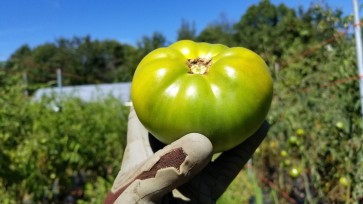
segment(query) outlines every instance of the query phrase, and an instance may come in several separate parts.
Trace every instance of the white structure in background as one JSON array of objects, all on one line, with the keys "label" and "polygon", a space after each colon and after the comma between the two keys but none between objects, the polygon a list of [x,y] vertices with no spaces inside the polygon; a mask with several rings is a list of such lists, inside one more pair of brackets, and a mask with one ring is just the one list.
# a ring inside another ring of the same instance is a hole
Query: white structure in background
[{"label": "white structure in background", "polygon": [[33,96],[33,100],[40,100],[44,96],[50,97],[51,96],[60,97],[69,96],[73,97],[77,97],[84,101],[93,101],[101,99],[110,96],[120,99],[125,105],[130,106],[132,105],[131,100],[130,92],[131,86],[131,82],[127,82],[123,83],[104,84],[90,85],[68,86],[57,87],[51,88],[42,88],[37,90]]}]

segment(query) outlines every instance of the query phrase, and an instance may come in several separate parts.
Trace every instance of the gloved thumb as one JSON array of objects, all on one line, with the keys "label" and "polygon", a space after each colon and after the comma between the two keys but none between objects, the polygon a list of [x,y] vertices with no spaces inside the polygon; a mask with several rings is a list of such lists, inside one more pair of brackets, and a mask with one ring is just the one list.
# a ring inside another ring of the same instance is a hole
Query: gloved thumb
[{"label": "gloved thumb", "polygon": [[130,203],[157,203],[163,196],[179,186],[185,183],[193,177],[205,167],[210,161],[212,154],[212,145],[208,138],[200,134],[192,133],[187,135],[158,151],[139,166],[133,171],[118,175],[113,186],[111,191],[107,197],[105,203],[115,203],[119,204]]}]

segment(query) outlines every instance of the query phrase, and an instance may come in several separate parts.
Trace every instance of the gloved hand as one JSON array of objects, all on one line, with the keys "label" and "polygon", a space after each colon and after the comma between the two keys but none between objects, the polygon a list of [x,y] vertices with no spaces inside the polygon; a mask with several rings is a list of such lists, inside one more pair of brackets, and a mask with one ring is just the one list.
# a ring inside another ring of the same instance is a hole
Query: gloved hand
[{"label": "gloved hand", "polygon": [[120,170],[115,180],[110,193],[106,196],[105,204],[109,204],[113,203],[120,204],[147,203],[153,204],[160,203],[200,203],[204,204],[215,203],[217,199],[221,196],[249,159],[265,137],[268,130],[268,125],[266,121],[256,133],[241,144],[234,148],[221,154],[215,161],[211,162],[212,152],[212,145],[208,138],[200,134],[194,133],[188,134],[169,145],[168,145],[157,151],[162,144],[152,137],[139,121],[133,109],[132,109],[129,116],[127,139],[127,144]]}]

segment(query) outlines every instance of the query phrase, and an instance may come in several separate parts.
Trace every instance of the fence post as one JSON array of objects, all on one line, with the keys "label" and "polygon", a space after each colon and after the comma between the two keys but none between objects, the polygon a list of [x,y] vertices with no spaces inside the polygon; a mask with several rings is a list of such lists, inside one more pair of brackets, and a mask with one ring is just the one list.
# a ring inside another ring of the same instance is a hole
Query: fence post
[{"label": "fence post", "polygon": [[357,60],[358,67],[359,79],[360,95],[361,111],[361,115],[363,118],[363,62],[362,47],[361,30],[361,26],[359,14],[358,4],[358,0],[352,0],[353,4],[354,16],[354,22],[355,38],[356,42]]}]

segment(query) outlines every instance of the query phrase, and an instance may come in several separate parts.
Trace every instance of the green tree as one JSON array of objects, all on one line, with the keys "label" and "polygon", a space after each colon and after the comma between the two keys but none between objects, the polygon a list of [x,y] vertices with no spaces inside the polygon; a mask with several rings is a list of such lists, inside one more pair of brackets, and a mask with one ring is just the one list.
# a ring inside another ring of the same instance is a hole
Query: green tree
[{"label": "green tree", "polygon": [[31,82],[40,83],[40,82],[47,83],[53,81],[55,81],[56,77],[56,69],[59,68],[59,61],[56,57],[58,50],[57,46],[51,43],[47,43],[33,49],[32,52],[31,57],[34,63],[33,65],[29,66],[27,66],[26,70],[28,74],[28,79],[31,84]]},{"label": "green tree", "polygon": [[[6,66],[7,68],[19,70],[28,74],[28,83],[35,84],[43,83],[54,84],[56,77],[56,69],[62,69],[63,79],[63,85],[70,85],[108,83],[126,81],[130,81],[140,56],[137,49],[129,45],[120,43],[115,40],[94,40],[89,36],[84,37],[75,37],[71,39],[61,38],[57,39],[54,43],[46,43],[31,49],[26,45],[19,48],[11,57]],[[158,40],[157,35],[154,40]]]},{"label": "green tree", "polygon": [[[323,40],[326,40],[333,37],[336,32],[342,25],[342,14],[340,10],[333,10],[328,7],[325,7],[318,4],[310,7],[305,11],[301,8],[297,12],[283,4],[277,5],[272,4],[269,0],[262,0],[258,5],[254,5],[247,9],[246,13],[242,16],[240,20],[235,26],[235,39],[237,44],[253,50],[261,54],[266,59],[281,58],[283,54],[287,52],[290,48],[295,49],[307,49],[302,45],[310,45],[313,43],[319,43]],[[296,46],[302,46],[299,48]]]},{"label": "green tree", "polygon": [[151,37],[146,36],[142,37],[142,39],[138,41],[137,46],[140,60],[147,54],[157,48],[166,46],[167,44],[166,37],[165,39],[164,35],[159,32],[154,32]]},{"label": "green tree", "polygon": [[125,81],[131,81],[137,66],[140,61],[139,54],[138,50],[134,47],[129,45],[123,45],[123,53],[122,60],[124,60],[120,63],[115,71],[110,73],[113,77],[113,81],[118,81],[116,82]]},{"label": "green tree", "polygon": [[214,22],[209,25],[204,29],[201,32],[197,37],[196,40],[201,42],[216,43],[224,44],[228,46],[233,46],[235,43],[233,39],[233,35],[234,31],[233,28],[233,24],[228,20],[224,14],[221,14],[219,20]]},{"label": "green tree", "polygon": [[191,23],[183,19],[181,23],[181,25],[177,32],[177,40],[187,40],[185,39],[191,40],[195,40],[196,36],[196,32],[195,23],[193,22]]},{"label": "green tree", "polygon": [[300,33],[303,34],[307,32],[304,28],[304,23],[300,21],[293,9],[287,7],[283,4],[276,6],[272,4],[269,0],[262,0],[258,5],[254,5],[248,8],[245,14],[241,18],[241,19],[235,26],[236,31],[235,36],[236,44],[246,47],[264,55],[270,57],[274,55],[279,56],[283,53],[285,48],[289,47],[296,39],[300,39]]},{"label": "green tree", "polygon": [[[28,46],[30,45],[22,45],[12,54],[8,60],[7,59],[6,66],[7,68],[11,68],[15,66],[15,64],[16,64],[21,61],[26,61],[25,57],[26,58],[29,57],[29,56],[31,53],[32,52],[30,47]],[[18,66],[21,66],[19,63]]]}]

